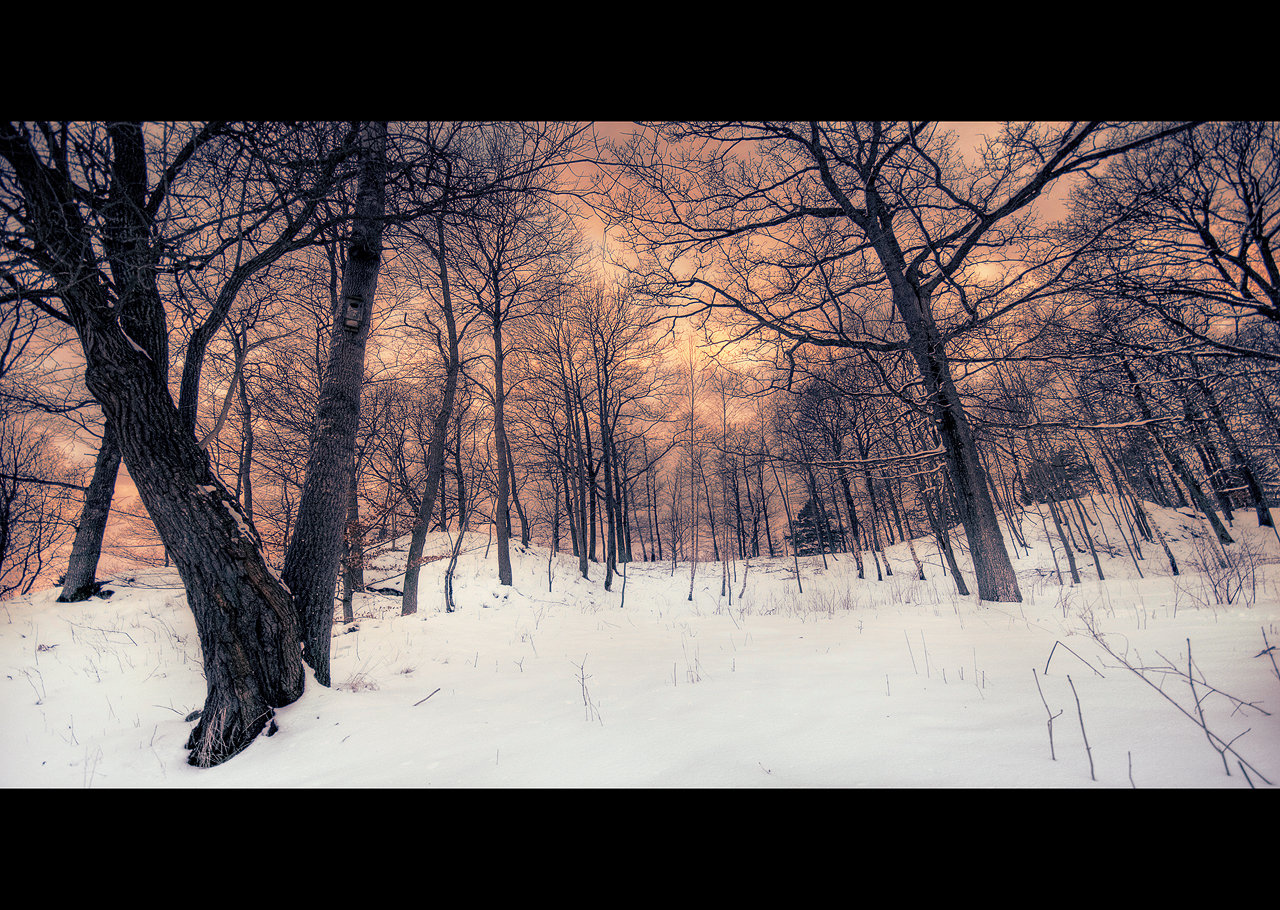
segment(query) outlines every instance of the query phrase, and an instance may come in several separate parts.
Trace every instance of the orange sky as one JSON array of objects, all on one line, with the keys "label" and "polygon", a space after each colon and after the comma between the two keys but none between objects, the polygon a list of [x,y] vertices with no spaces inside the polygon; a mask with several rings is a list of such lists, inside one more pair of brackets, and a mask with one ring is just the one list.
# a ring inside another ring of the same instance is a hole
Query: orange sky
[{"label": "orange sky", "polygon": [[[941,125],[957,134],[961,153],[967,157],[972,156],[983,141],[984,135],[993,135],[1000,130],[1000,121],[943,121]],[[126,468],[122,464],[116,487],[116,502],[119,506],[142,510],[134,483],[129,476]],[[597,132],[604,139],[623,140],[630,131],[638,128],[634,122],[624,121],[597,121],[594,125]],[[586,232],[590,241],[599,244],[603,238],[603,225],[594,215],[589,217]],[[1054,203],[1046,213],[1052,215],[1065,214],[1065,186],[1056,193],[1049,194]],[[91,469],[94,452],[89,452],[84,458]]]}]

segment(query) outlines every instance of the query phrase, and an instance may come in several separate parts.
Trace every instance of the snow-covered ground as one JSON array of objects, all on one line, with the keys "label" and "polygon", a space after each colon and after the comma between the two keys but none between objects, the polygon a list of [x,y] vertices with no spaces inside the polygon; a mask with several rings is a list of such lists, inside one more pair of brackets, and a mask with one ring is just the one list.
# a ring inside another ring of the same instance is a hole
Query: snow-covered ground
[{"label": "snow-covered ground", "polygon": [[[932,543],[916,541],[929,578],[915,581],[905,545],[889,549],[893,578],[858,581],[850,556],[800,559],[800,593],[790,557],[731,563],[729,592],[722,595],[722,563],[698,564],[691,603],[689,564],[633,564],[604,592],[602,567],[592,564],[590,582],[577,575],[575,558],[513,547],[514,585],[505,589],[496,582],[496,552],[481,533],[470,535],[453,584],[459,611],[443,613],[443,559],[423,566],[420,614],[401,618],[398,597],[358,595],[356,624],[334,629],[332,689],[309,682],[301,700],[278,711],[279,732],[213,770],[192,769],[183,746],[205,693],[197,635],[176,573],[155,571],[113,578],[110,598],[58,605],[55,590],[1,604],[0,784],[9,787],[1265,787],[1280,785],[1280,678],[1266,644],[1280,645],[1280,541],[1246,512],[1235,523],[1238,586],[1216,598],[1211,578],[1193,566],[1204,526],[1188,513],[1154,508],[1184,571],[1174,579],[1158,544],[1145,544],[1141,580],[1113,523],[1106,528],[1116,555],[1100,555],[1107,581],[1100,582],[1088,553],[1077,554],[1081,584],[1059,583],[1040,523],[1030,513],[1022,524],[1032,546],[1014,558],[1025,602],[1001,605],[958,597]],[[405,564],[403,550],[379,554],[365,574],[374,586]],[[427,553],[443,553],[449,542],[437,534]]]}]

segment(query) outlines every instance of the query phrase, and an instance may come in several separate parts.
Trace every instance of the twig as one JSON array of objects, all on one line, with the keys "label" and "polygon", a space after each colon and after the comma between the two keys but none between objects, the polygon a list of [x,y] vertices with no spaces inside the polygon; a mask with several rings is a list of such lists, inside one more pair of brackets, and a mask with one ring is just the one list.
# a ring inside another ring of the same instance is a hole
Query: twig
[{"label": "twig", "polygon": [[1188,645],[1187,666],[1188,664],[1187,679],[1192,692],[1193,701],[1198,717],[1198,722],[1204,731],[1208,742],[1218,752],[1223,761],[1226,774],[1230,776],[1229,765],[1226,758],[1225,748],[1219,749],[1214,743],[1207,726],[1202,707],[1202,699],[1196,693],[1190,642],[1190,638],[1186,639]]},{"label": "twig", "polygon": [[[1206,682],[1202,674],[1199,685],[1207,690],[1207,694],[1218,694],[1234,703],[1236,707],[1232,714],[1244,707],[1251,708],[1266,716],[1272,715],[1254,703],[1244,701],[1228,693],[1217,689]],[[1169,666],[1161,667],[1141,666],[1133,669],[1143,672],[1171,673],[1178,676],[1187,676],[1175,664],[1157,650],[1157,655],[1164,659]]]},{"label": "twig", "polygon": [[[591,677],[585,674],[585,663],[588,655],[584,653],[584,659],[582,665],[572,664],[580,670],[578,678],[580,683],[584,700],[585,715],[585,719],[590,721],[593,715],[603,727],[603,719],[595,705],[591,702],[586,682]],[[674,676],[674,666],[673,668],[673,678]]]},{"label": "twig", "polygon": [[1057,715],[1052,714],[1051,710],[1047,704],[1040,685],[1036,671],[1032,668],[1034,678],[1039,692],[1049,717],[1047,722],[1049,739],[1051,748],[1051,759],[1056,761],[1056,756],[1053,743],[1052,732],[1052,721],[1063,712],[1060,710]]},{"label": "twig", "polygon": [[440,691],[440,688],[438,688],[427,696],[414,704],[415,707],[421,704]]},{"label": "twig", "polygon": [[1070,677],[1068,673],[1067,678],[1070,685],[1077,704],[1078,713],[1083,736],[1090,765],[1091,780],[1097,781],[1094,772],[1094,767],[1091,754],[1091,749],[1088,743],[1083,721],[1082,712],[1079,699]]},{"label": "twig", "polygon": [[[1139,669],[1134,667],[1116,653],[1094,632],[1094,639],[1103,647],[1106,652],[1150,686],[1182,713],[1203,729],[1212,744],[1216,741],[1223,744],[1223,749],[1230,752],[1241,763],[1243,767],[1247,767],[1265,783],[1271,785],[1270,781],[1248,763],[1231,748],[1231,743],[1225,742],[1210,731],[1193,715],[1175,700],[1159,686],[1146,677]],[[1214,745],[1216,751],[1218,746]]]},{"label": "twig", "polygon": [[1277,667],[1275,655],[1275,646],[1270,645],[1266,635],[1265,627],[1261,629],[1264,640],[1264,644],[1268,646],[1255,657],[1259,657],[1266,653],[1269,657],[1273,666],[1273,671],[1278,679],[1280,679],[1280,667]]}]

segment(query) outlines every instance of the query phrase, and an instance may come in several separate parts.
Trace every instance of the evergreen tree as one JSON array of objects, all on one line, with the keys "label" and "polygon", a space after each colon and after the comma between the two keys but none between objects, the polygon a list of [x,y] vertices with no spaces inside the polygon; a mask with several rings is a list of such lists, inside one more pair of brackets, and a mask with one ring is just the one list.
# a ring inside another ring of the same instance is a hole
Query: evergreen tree
[{"label": "evergreen tree", "polygon": [[825,527],[819,505],[815,499],[810,498],[800,512],[794,522],[794,534],[787,538],[794,546],[796,555],[803,556],[821,554],[824,550],[831,551],[834,541],[839,540],[844,528],[835,527],[833,517],[829,514],[825,514]]}]

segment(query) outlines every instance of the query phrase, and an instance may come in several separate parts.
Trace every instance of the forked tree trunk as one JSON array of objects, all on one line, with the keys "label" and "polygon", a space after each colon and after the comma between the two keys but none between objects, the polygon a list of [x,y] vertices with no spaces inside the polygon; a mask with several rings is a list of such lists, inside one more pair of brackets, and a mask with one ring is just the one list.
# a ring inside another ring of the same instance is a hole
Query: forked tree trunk
[{"label": "forked tree trunk", "polygon": [[302,694],[305,680],[297,644],[297,622],[289,593],[267,565],[257,533],[235,500],[212,473],[207,456],[182,422],[168,388],[167,327],[151,239],[153,224],[146,205],[148,174],[141,123],[111,123],[109,229],[97,235],[86,223],[79,207],[81,200],[63,173],[42,163],[26,138],[11,126],[0,125],[0,153],[10,164],[53,280],[80,339],[86,363],[85,383],[116,432],[121,455],[163,542],[182,579],[198,629],[207,684],[205,707],[187,743],[190,764],[208,768],[244,750],[272,718],[274,708],[293,702]]}]

